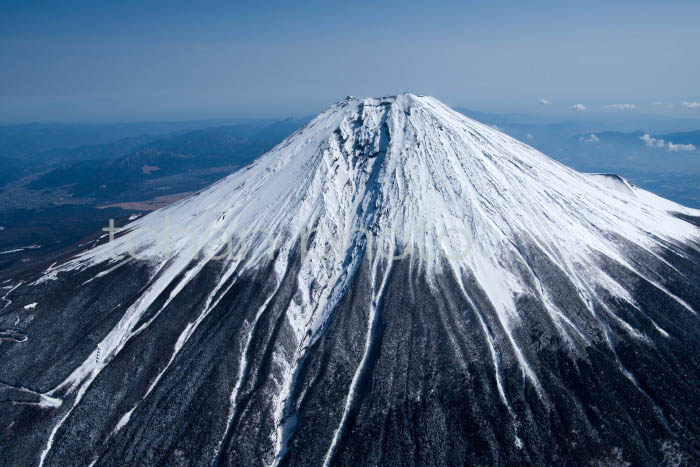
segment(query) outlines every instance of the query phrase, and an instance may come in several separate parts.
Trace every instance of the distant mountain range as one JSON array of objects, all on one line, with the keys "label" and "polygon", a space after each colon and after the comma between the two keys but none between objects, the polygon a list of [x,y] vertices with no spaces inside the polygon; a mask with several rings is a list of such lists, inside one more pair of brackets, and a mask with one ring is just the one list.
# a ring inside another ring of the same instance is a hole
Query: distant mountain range
[{"label": "distant mountain range", "polygon": [[[118,140],[149,135],[156,137],[179,132],[183,132],[216,126],[254,123],[255,121],[242,119],[230,120],[209,120],[174,122],[150,122],[128,123],[98,124],[60,124],[36,123],[0,126],[0,157],[34,158],[37,154],[56,149],[73,149],[82,146],[94,146],[112,143]],[[266,122],[260,121],[261,125]]]},{"label": "distant mountain range", "polygon": [[[27,185],[29,190],[39,190],[68,185],[73,196],[95,198],[97,202],[131,201],[174,192],[195,190],[250,162],[304,124],[307,119],[289,119],[268,124],[245,124],[209,128],[166,137],[138,144],[131,138],[97,148],[97,154],[114,153],[117,148],[124,153],[115,158],[64,163]],[[86,148],[76,148],[70,155],[87,153]]]}]

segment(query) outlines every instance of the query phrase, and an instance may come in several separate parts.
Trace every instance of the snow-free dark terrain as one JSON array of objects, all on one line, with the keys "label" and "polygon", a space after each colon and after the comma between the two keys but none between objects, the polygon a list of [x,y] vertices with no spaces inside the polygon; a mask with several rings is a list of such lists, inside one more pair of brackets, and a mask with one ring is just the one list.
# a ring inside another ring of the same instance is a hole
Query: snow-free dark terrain
[{"label": "snow-free dark terrain", "polygon": [[0,465],[374,466],[513,465],[698,465],[700,450],[700,213],[641,190],[616,175],[578,173],[492,128],[461,116],[432,98],[407,94],[379,99],[347,99],[335,105],[249,166],[195,195],[131,223],[115,240],[77,253],[40,270],[18,275],[0,284]]}]

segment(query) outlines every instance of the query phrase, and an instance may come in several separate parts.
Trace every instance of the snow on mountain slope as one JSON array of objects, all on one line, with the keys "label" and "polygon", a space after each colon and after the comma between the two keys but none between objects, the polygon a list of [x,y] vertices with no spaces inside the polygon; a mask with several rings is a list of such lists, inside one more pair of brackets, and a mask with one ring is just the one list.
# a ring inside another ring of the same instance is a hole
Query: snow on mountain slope
[{"label": "snow on mountain slope", "polygon": [[[452,268],[472,271],[505,321],[518,320],[512,297],[528,290],[504,258],[518,252],[517,239],[523,235],[540,245],[554,263],[569,275],[581,294],[592,300],[599,285],[615,295],[620,288],[597,267],[596,256],[603,253],[636,272],[611,234],[620,235],[648,251],[673,248],[673,243],[698,239],[698,229],[675,216],[671,212],[700,215],[697,211],[648,195],[632,197],[606,182],[575,172],[497,130],[464,117],[433,98],[407,94],[381,99],[348,99],[333,106],[245,170],[236,173],[196,195],[143,218],[126,227],[130,232],[110,244],[85,253],[56,271],[107,261],[111,256],[148,258],[161,273],[163,285],[186,269],[192,271],[213,257],[226,256],[231,247],[230,270],[258,267],[261,258],[272,250],[291,252],[296,242],[315,234],[308,247],[308,258],[299,274],[308,283],[316,281],[321,301],[333,303],[333,289],[342,289],[349,276],[346,263],[358,258],[358,229],[375,232],[388,254],[392,237],[399,252],[419,252],[420,266],[429,274],[439,267],[446,251]],[[315,333],[325,319],[324,305],[305,295],[303,304],[287,313],[299,339],[310,329]],[[116,344],[107,342],[103,346],[108,355]],[[564,319],[558,310],[551,310],[557,320]],[[279,272],[285,269],[284,259],[276,266]],[[120,340],[129,325],[118,330]],[[251,250],[250,254],[240,254],[243,246]]]},{"label": "snow on mountain slope", "polygon": [[[263,289],[235,356],[237,373],[228,397],[225,430],[217,436],[216,460],[233,435],[233,426],[246,410],[241,394],[256,360],[256,339],[279,295],[292,288],[281,313],[295,340],[292,346],[272,345],[274,390],[269,394],[274,413],[274,431],[266,436],[275,441],[264,457],[271,466],[284,461],[298,428],[299,386],[333,316],[349,296],[358,278],[367,273],[369,304],[365,327],[357,332],[361,343],[331,437],[322,456],[325,466],[334,462],[360,400],[379,340],[381,305],[392,288],[393,264],[408,264],[408,290],[418,276],[437,294],[444,277],[455,277],[457,296],[477,312],[477,328],[486,338],[483,357],[491,364],[499,400],[509,410],[516,433],[521,422],[508,380],[509,356],[544,405],[554,404],[528,342],[518,330],[535,319],[522,308],[523,299],[540,303],[570,355],[583,359],[590,345],[606,346],[620,371],[643,395],[647,392],[617,354],[615,329],[623,329],[628,338],[652,346],[646,327],[609,307],[613,301],[645,313],[628,284],[610,272],[614,267],[655,289],[694,317],[698,306],[668,287],[658,271],[661,267],[681,273],[668,255],[694,263],[700,239],[700,229],[681,217],[700,217],[700,212],[666,201],[614,177],[577,173],[501,132],[458,114],[432,97],[404,94],[380,99],[347,99],[334,105],[254,163],[197,194],[132,222],[116,239],[51,268],[27,287],[38,287],[82,271],[98,271],[81,285],[108,280],[136,264],[148,264],[149,280],[90,351],[44,397],[70,400],[50,430],[39,460],[43,465],[52,451],[55,438],[100,374],[137,338],[166,317],[181,295],[214,263],[221,265],[216,280],[209,284],[200,305],[194,306],[140,400],[121,412],[107,441],[133,422],[133,414],[160,385],[191,340],[246,278],[270,267],[272,282]],[[569,308],[542,269],[545,262],[552,273],[563,277],[586,311]],[[660,336],[667,331],[653,322]],[[460,336],[450,334],[454,348]],[[474,290],[483,291],[486,305]]]},{"label": "snow on mountain slope", "polygon": [[622,194],[634,197],[634,187],[625,179],[619,175],[611,174],[590,173],[586,175],[601,185],[613,190],[617,191]]}]

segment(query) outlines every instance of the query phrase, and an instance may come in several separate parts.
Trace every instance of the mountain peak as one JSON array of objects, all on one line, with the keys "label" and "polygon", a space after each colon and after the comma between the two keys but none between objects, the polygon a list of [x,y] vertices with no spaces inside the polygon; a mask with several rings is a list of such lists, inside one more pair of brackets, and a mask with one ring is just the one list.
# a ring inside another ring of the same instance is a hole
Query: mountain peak
[{"label": "mountain peak", "polygon": [[[223,451],[241,464],[250,464],[331,465],[353,436],[370,446],[379,431],[399,420],[438,420],[435,426],[462,427],[464,416],[487,416],[497,431],[481,444],[499,443],[499,450],[522,462],[557,463],[555,458],[536,450],[555,441],[551,432],[575,419],[571,429],[586,447],[604,436],[609,447],[618,433],[644,432],[626,421],[631,413],[648,413],[649,426],[668,427],[648,376],[684,387],[684,377],[698,369],[678,358],[684,347],[669,338],[675,335],[697,346],[697,312],[700,308],[697,262],[700,257],[700,230],[686,219],[700,218],[700,212],[657,197],[615,176],[577,173],[502,132],[461,115],[432,97],[403,94],[391,97],[341,100],[253,163],[193,196],[132,222],[114,239],[55,266],[31,282],[12,291],[32,296],[33,286],[47,289],[61,311],[41,317],[82,324],[83,305],[74,306],[60,284],[70,283],[97,294],[113,289],[94,324],[96,345],[73,355],[52,378],[53,388],[42,394],[56,406],[69,400],[67,416],[57,418],[41,460],[61,447],[53,442],[66,419],[105,371],[121,384],[120,371],[139,359],[156,373],[132,371],[128,391],[111,391],[115,401],[98,421],[76,422],[76,427],[103,424],[105,450],[149,420],[152,392],[169,398],[174,365],[206,382],[182,407],[206,405],[211,398],[230,409],[204,430],[217,440],[201,458],[218,463]],[[608,427],[591,428],[601,410],[613,410],[630,399],[636,401]],[[663,408],[679,419],[694,411],[674,401]],[[411,453],[422,440],[447,439],[445,431],[400,445]],[[163,341],[166,357],[137,352],[138,345],[160,348]],[[52,357],[32,347],[31,362]],[[468,445],[475,435],[460,432],[458,445]],[[578,407],[560,421],[561,404]],[[394,430],[391,436],[413,436],[414,428]],[[663,363],[671,358],[683,368],[677,371]],[[587,393],[589,384],[598,389],[592,402]],[[453,399],[469,409],[455,413]],[[60,459],[79,449],[51,454]],[[644,443],[635,438],[628,446],[650,445]],[[235,450],[245,444],[248,455]],[[568,440],[557,449],[571,449]],[[92,445],[85,456],[100,450]]]},{"label": "mountain peak", "polygon": [[[389,257],[412,262],[432,276],[450,268],[459,276],[471,273],[505,321],[520,321],[515,300],[531,287],[521,268],[527,269],[523,245],[536,245],[592,301],[600,288],[617,295],[620,290],[602,269],[599,257],[613,258],[633,270],[628,243],[647,252],[697,238],[697,228],[668,211],[697,216],[696,212],[631,186],[625,193],[599,177],[580,174],[495,129],[465,117],[431,97],[401,94],[389,97],[344,100],[336,104],[246,168],[191,197],[135,221],[126,228],[127,233],[107,245],[82,254],[61,268],[83,267],[119,258],[147,260],[177,276],[193,263],[223,258],[232,270],[253,270],[277,254],[280,274],[287,266],[288,256],[302,249],[302,273],[329,295],[342,276],[349,280],[348,268],[366,256],[370,258]],[[320,330],[328,314],[307,302],[290,320],[298,337]]]}]

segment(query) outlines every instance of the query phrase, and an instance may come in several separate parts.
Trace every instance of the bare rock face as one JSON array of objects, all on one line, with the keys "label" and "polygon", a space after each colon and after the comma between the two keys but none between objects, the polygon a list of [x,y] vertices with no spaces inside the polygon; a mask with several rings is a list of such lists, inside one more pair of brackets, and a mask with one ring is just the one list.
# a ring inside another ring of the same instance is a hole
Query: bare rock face
[{"label": "bare rock face", "polygon": [[2,283],[0,310],[0,465],[166,465],[188,466],[291,465],[679,465],[700,463],[700,227],[700,213],[641,190],[619,176],[578,173],[494,129],[457,114],[433,98],[408,94],[378,99],[349,98],[333,106],[247,168],[186,199],[134,221],[115,236],[58,263]]}]

